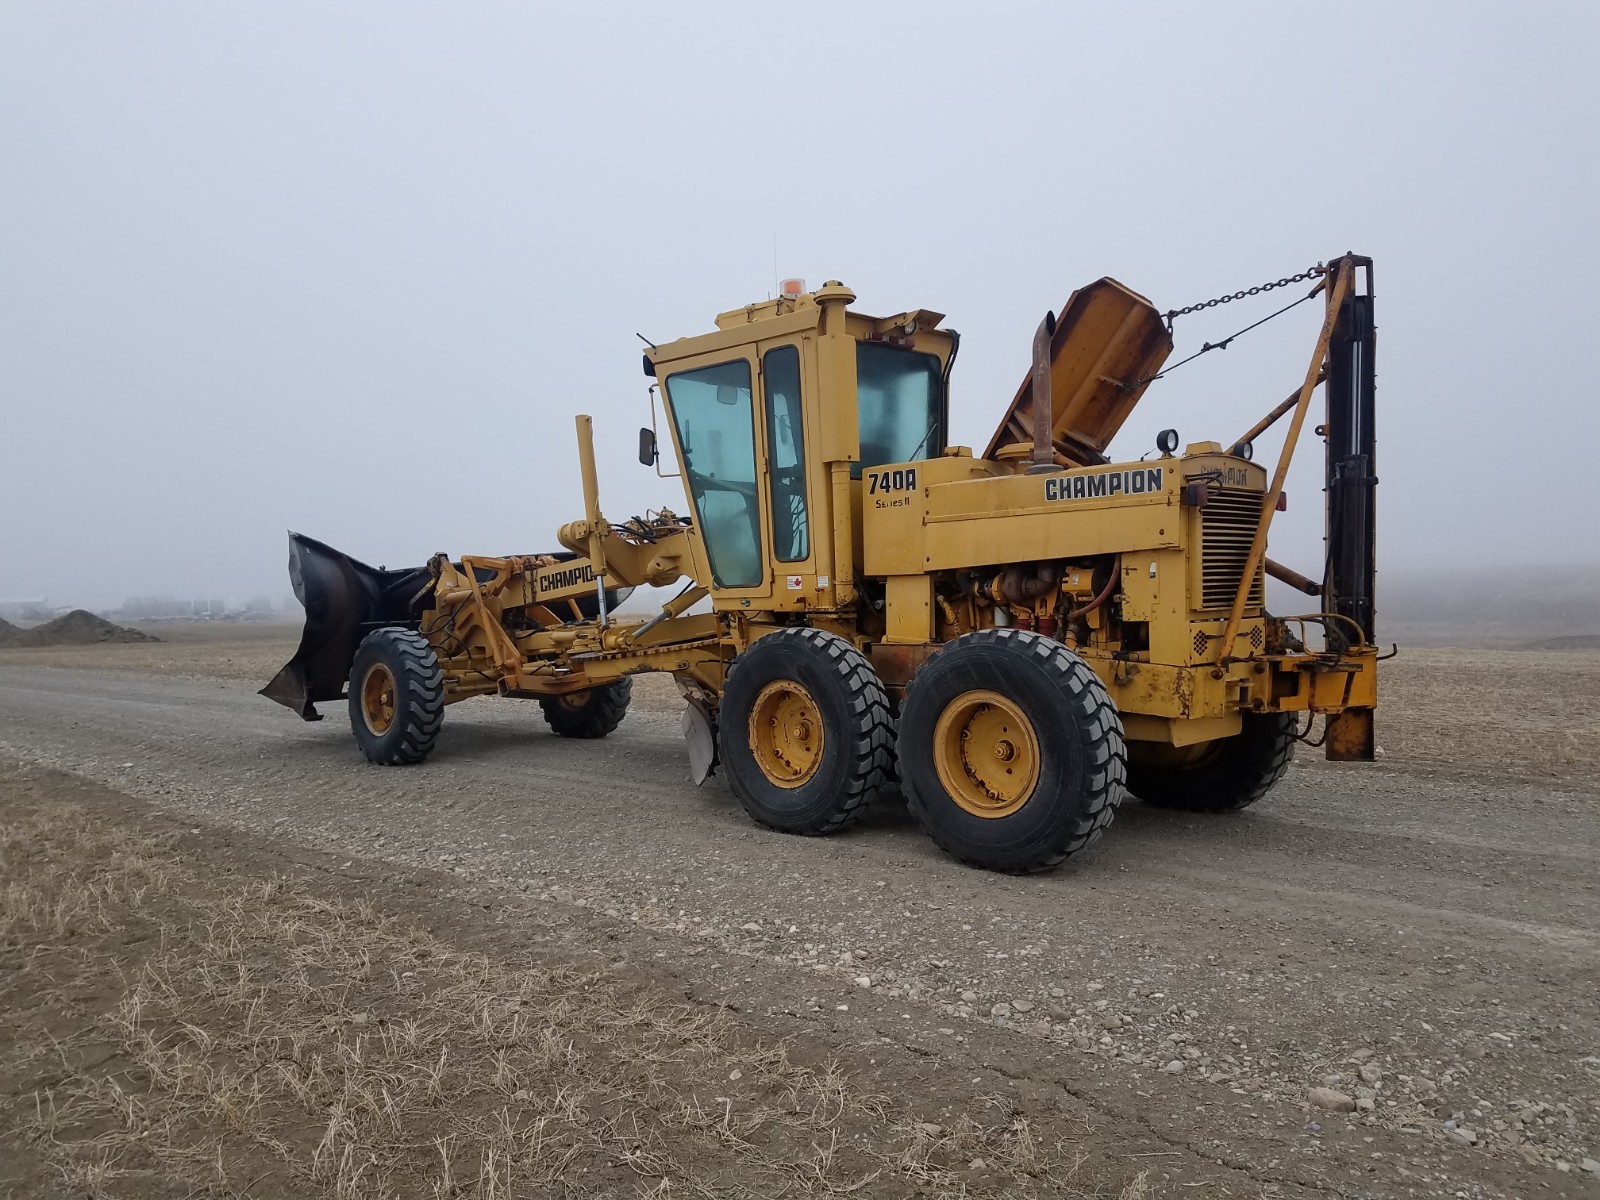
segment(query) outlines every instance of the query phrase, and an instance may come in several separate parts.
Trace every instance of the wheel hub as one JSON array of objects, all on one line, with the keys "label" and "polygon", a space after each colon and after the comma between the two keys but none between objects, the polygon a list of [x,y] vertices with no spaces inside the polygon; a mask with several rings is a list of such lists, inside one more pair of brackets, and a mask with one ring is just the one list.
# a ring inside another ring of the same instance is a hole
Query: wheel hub
[{"label": "wheel hub", "polygon": [[957,696],[942,712],[934,729],[933,752],[936,771],[946,791],[962,809],[981,818],[1000,818],[1014,813],[1028,801],[1037,785],[1040,767],[1039,744],[1032,723],[1014,702],[989,690],[973,690]]},{"label": "wheel hub", "polygon": [[381,663],[376,663],[369,668],[363,679],[361,689],[361,709],[364,722],[373,734],[380,737],[387,733],[394,721],[397,708],[395,679],[388,667]]},{"label": "wheel hub", "polygon": [[768,780],[780,787],[798,788],[811,779],[820,765],[824,744],[823,726],[819,707],[804,686],[793,680],[777,680],[767,685],[757,696],[749,719],[749,743],[757,763]]}]

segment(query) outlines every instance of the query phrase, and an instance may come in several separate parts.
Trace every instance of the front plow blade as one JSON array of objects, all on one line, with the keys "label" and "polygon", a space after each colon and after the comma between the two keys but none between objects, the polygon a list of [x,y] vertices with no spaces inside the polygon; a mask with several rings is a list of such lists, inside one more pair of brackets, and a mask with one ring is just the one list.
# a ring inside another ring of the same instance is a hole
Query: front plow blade
[{"label": "front plow blade", "polygon": [[425,568],[391,570],[374,568],[309,537],[290,532],[289,569],[293,590],[305,610],[305,626],[297,653],[259,693],[296,711],[305,721],[321,720],[314,703],[341,699],[357,646],[368,631],[377,624],[409,624],[415,622],[430,576]]}]

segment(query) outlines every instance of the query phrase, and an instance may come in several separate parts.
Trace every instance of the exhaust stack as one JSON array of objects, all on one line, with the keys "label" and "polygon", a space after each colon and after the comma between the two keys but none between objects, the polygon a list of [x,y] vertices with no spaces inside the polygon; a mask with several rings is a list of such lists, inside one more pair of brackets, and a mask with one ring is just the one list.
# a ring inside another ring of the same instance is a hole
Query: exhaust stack
[{"label": "exhaust stack", "polygon": [[[1042,326],[1035,340],[1034,362],[983,455],[987,459],[1027,459],[1030,470],[1042,469],[1043,462],[1059,465],[1058,454],[1074,467],[1105,463],[1105,450],[1171,352],[1173,343],[1159,313],[1144,297],[1106,277],[1074,292],[1055,318]],[[1049,453],[1040,458],[1041,443]]]},{"label": "exhaust stack", "polygon": [[1027,474],[1054,472],[1062,468],[1056,463],[1052,437],[1054,411],[1052,397],[1051,370],[1052,366],[1051,343],[1056,327],[1054,312],[1047,312],[1036,333],[1033,342],[1033,364],[1031,380],[1032,409],[1032,454]]}]

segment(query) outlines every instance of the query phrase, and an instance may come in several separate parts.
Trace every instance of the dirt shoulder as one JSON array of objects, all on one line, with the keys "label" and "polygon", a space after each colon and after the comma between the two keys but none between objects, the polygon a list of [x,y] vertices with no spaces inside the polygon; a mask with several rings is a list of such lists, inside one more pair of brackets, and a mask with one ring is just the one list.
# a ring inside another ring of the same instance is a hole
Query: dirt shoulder
[{"label": "dirt shoulder", "polygon": [[[1039,1041],[998,1027],[925,1029],[899,1001],[830,977],[803,980],[774,964],[714,957],[589,908],[476,889],[465,899],[453,875],[334,856],[162,814],[118,792],[55,772],[0,763],[0,870],[7,882],[0,917],[0,1194],[11,1196],[711,1196],[788,1195],[1120,1197],[1518,1196],[1526,1180],[1513,1166],[1328,1113],[1258,1105],[1259,1130],[1226,1128],[1203,1096],[1095,1076]],[[1597,1194],[1582,1175],[1543,1174],[1541,1195]]]},{"label": "dirt shoulder", "polygon": [[[821,1019],[713,999],[638,932],[582,912],[512,901],[443,899],[449,880],[424,871],[406,874],[163,819],[117,793],[66,776],[7,765],[0,788],[5,906],[0,911],[0,1091],[4,1096],[0,1186],[12,1196],[608,1195],[1149,1196],[1163,1178],[1206,1183],[1208,1195],[1257,1195],[1266,1179],[1213,1162],[1142,1124],[1104,1112],[1061,1087],[961,1053],[937,1058],[876,1033],[884,1013],[852,1019],[843,1001]],[[1275,1183],[1272,1195],[1305,1195],[1299,1186]]]}]

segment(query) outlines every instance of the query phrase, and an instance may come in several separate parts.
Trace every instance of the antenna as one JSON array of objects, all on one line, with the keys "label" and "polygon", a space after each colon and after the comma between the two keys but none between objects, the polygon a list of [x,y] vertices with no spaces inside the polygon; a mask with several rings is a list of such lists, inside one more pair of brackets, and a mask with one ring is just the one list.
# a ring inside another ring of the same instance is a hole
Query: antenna
[{"label": "antenna", "polygon": [[773,268],[774,294],[781,294],[778,264],[778,234],[774,230],[773,239]]}]

